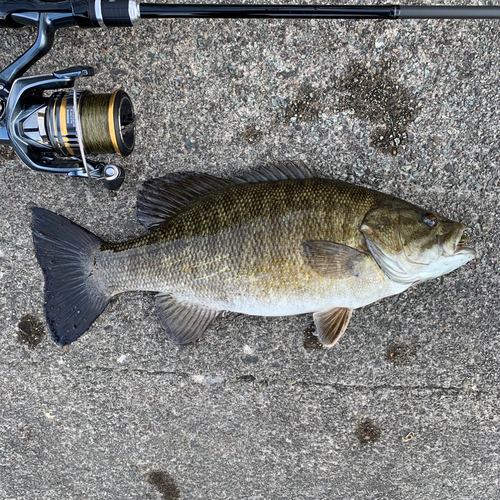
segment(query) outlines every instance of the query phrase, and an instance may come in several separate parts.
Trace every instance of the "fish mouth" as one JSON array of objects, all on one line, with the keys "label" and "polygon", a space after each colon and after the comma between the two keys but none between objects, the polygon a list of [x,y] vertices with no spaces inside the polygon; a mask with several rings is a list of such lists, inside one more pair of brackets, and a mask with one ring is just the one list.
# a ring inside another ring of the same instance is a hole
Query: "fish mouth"
[{"label": "fish mouth", "polygon": [[475,257],[475,250],[471,247],[467,246],[468,240],[467,236],[464,234],[465,228],[464,224],[459,224],[456,231],[454,239],[454,243],[450,245],[450,238],[446,241],[444,241],[445,235],[440,236],[438,241],[440,250],[443,256],[451,256],[456,255],[460,253],[473,253]]},{"label": "fish mouth", "polygon": [[[450,236],[450,232],[438,236],[437,239],[438,246],[441,257],[446,259],[450,262],[461,262],[461,265],[475,258],[476,258],[476,250],[466,245],[468,241],[467,237],[464,233],[465,229],[465,225],[458,223],[456,228]],[[406,260],[414,266],[419,266],[423,270],[431,264],[428,262],[420,262],[411,258],[408,253],[402,239],[401,234],[399,234],[403,254]],[[395,280],[402,282],[401,277],[397,275]],[[410,280],[405,276],[404,281]],[[401,268],[403,266],[399,265],[397,266]]]},{"label": "fish mouth", "polygon": [[465,248],[467,248],[466,247],[468,240],[466,235],[464,234],[463,233],[460,237],[459,241],[457,242],[456,249]]}]

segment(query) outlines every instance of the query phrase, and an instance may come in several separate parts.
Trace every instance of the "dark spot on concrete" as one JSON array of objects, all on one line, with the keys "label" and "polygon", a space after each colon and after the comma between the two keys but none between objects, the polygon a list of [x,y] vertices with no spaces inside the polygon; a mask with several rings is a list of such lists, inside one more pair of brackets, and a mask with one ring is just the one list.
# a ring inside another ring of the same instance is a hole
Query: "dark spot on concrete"
[{"label": "dark spot on concrete", "polygon": [[239,376],[237,379],[244,382],[253,382],[257,379],[252,375],[248,374],[248,375]]},{"label": "dark spot on concrete", "polygon": [[416,351],[415,347],[407,344],[403,342],[396,342],[390,345],[389,345],[386,351],[386,359],[391,362],[398,365],[405,364],[409,362],[411,358],[415,355]]},{"label": "dark spot on concrete", "polygon": [[282,78],[289,78],[294,77],[298,75],[298,71],[296,68],[295,70],[287,71],[282,71],[277,73],[277,77],[278,76]]},{"label": "dark spot on concrete", "polygon": [[28,314],[21,318],[20,322],[18,324],[18,332],[17,339],[19,343],[27,345],[31,349],[35,349],[42,341],[45,335],[45,329],[44,325],[37,317]]},{"label": "dark spot on concrete", "polygon": [[259,358],[256,356],[246,356],[242,358],[241,357],[242,362],[246,364],[254,364],[258,362]]},{"label": "dark spot on concrete", "polygon": [[335,82],[335,91],[343,94],[339,101],[337,109],[341,111],[352,109],[357,117],[371,121],[377,127],[371,136],[371,145],[385,153],[393,155],[397,154],[398,148],[407,144],[407,130],[410,123],[414,121],[418,113],[416,98],[403,86],[397,83],[387,74],[390,66],[383,68],[379,73],[373,73],[363,66],[352,66],[344,77]]},{"label": "dark spot on concrete", "polygon": [[320,90],[314,88],[308,84],[300,86],[295,97],[289,102],[284,101],[284,106],[278,106],[282,109],[278,109],[278,119],[287,123],[288,124],[294,124],[302,122],[312,122],[318,120],[321,104],[321,100],[322,94]]},{"label": "dark spot on concrete", "polygon": [[380,440],[380,436],[381,432],[379,428],[376,423],[369,419],[365,419],[356,426],[354,432],[360,444],[364,445],[365,444],[378,442]]},{"label": "dark spot on concrete", "polygon": [[116,68],[114,68],[110,70],[110,76],[122,79],[126,75],[126,73],[127,72],[122,69]]},{"label": "dark spot on concrete", "polygon": [[258,126],[251,124],[253,125],[246,125],[242,133],[242,139],[249,144],[256,144],[261,141],[263,134],[257,127]]},{"label": "dark spot on concrete", "polygon": [[147,478],[148,482],[154,485],[162,495],[165,500],[175,500],[180,499],[180,492],[171,476],[165,472],[160,470],[154,470],[148,473]]},{"label": "dark spot on concrete", "polygon": [[199,150],[199,145],[196,141],[192,141],[188,138],[187,137],[183,137],[182,139],[184,152],[187,153],[185,154],[195,152]]},{"label": "dark spot on concrete", "polygon": [[267,389],[269,385],[269,381],[266,379],[261,379],[257,381],[257,382],[261,389],[263,390]]},{"label": "dark spot on concrete", "polygon": [[11,147],[7,146],[0,146],[0,161],[7,161],[12,160],[16,158],[16,155],[14,151]]},{"label": "dark spot on concrete", "polygon": [[313,323],[303,331],[303,345],[306,350],[321,350],[323,347],[318,337],[314,335],[315,329],[314,323]]}]

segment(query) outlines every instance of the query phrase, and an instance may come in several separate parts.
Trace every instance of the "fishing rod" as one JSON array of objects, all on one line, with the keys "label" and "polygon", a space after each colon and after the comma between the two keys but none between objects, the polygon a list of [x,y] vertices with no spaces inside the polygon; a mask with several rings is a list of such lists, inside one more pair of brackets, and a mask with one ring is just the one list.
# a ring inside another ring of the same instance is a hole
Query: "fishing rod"
[{"label": "fishing rod", "polygon": [[[26,165],[37,171],[103,180],[108,189],[118,189],[123,182],[124,172],[122,168],[113,164],[106,164],[96,159],[96,155],[106,153],[127,156],[133,151],[135,139],[135,118],[131,100],[124,90],[118,89],[110,93],[99,94],[77,90],[80,78],[94,76],[94,68],[79,66],[56,71],[51,74],[26,77],[21,76],[51,49],[57,28],[73,26],[91,28],[130,27],[145,19],[178,18],[278,18],[333,19],[500,19],[500,7],[489,6],[347,5],[232,5],[210,4],[156,4],[140,3],[136,0],[0,0],[0,28],[38,27],[37,39],[28,50],[0,73],[0,144],[11,146]],[[47,91],[56,91],[46,98]]]}]

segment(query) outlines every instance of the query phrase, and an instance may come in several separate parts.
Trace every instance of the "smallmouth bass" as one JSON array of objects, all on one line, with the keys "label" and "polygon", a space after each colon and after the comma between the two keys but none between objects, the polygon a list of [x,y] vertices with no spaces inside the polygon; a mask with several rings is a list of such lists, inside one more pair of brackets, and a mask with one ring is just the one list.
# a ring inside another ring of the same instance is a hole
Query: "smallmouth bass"
[{"label": "smallmouth bass", "polygon": [[159,292],[155,300],[156,310],[169,339],[182,345],[198,340],[218,315],[224,311],[266,316],[276,316],[312,313],[319,338],[325,347],[332,347],[346,330],[353,310],[388,296],[400,293],[415,284],[450,272],[474,258],[475,251],[465,245],[464,226],[389,195],[343,182],[318,177],[303,164],[285,163],[248,173],[236,179],[223,179],[193,172],[172,174],[146,182],[138,196],[137,209],[139,221],[152,231],[144,236],[122,243],[108,243],[63,217],[41,208],[33,208],[33,238],[38,260],[45,277],[45,315],[54,340],[63,346],[71,343],[87,330],[114,296],[125,291],[140,290]]}]

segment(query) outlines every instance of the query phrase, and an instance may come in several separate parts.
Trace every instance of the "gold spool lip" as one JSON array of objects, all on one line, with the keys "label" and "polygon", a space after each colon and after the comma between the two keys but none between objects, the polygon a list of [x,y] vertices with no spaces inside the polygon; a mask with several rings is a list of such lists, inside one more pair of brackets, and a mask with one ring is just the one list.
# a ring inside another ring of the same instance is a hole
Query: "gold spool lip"
[{"label": "gold spool lip", "polygon": [[[54,105],[52,109],[51,115],[52,123],[52,130],[56,132],[57,128],[56,122],[57,124],[56,117],[56,105]],[[57,140],[57,136],[55,135],[54,134],[54,139]]]},{"label": "gold spool lip", "polygon": [[81,116],[82,110],[81,110],[84,99],[85,96],[90,93],[89,91],[85,90],[84,90],[80,92],[80,95],[77,95],[77,108],[75,111],[75,129],[78,130],[76,127],[76,121],[78,120],[80,122],[81,138],[80,136],[82,146],[83,146],[84,153],[87,153],[87,148],[85,143],[83,131],[81,127]]},{"label": "gold spool lip", "polygon": [[114,104],[118,93],[123,90],[119,88],[119,89],[115,90],[111,96],[109,101],[108,110],[108,124],[109,132],[112,144],[114,149],[116,153],[123,157],[125,157],[120,150],[116,137],[116,133],[114,123]]},{"label": "gold spool lip", "polygon": [[[69,153],[73,156],[75,155],[74,151],[71,146],[67,137],[68,132],[67,127],[67,103],[69,102],[64,97],[61,101],[61,104],[59,114],[59,119],[61,127],[61,131],[63,139],[63,146],[67,149]],[[78,119],[78,116],[75,116],[75,120]]]}]

